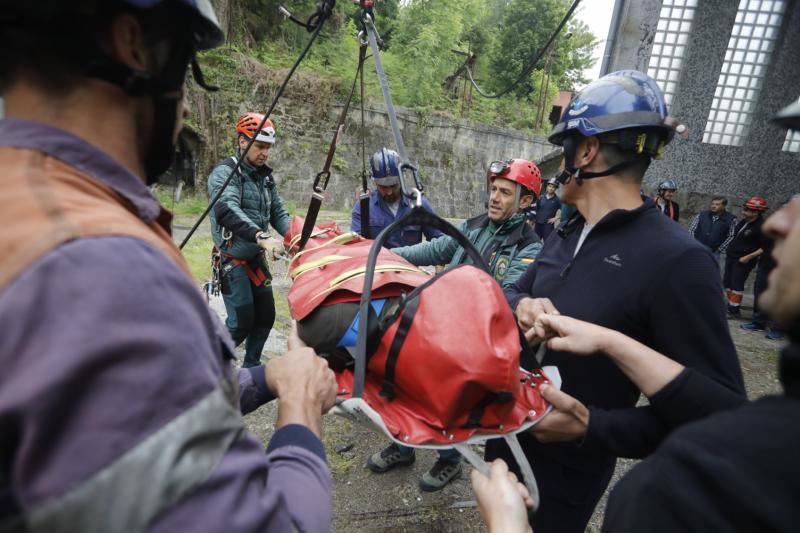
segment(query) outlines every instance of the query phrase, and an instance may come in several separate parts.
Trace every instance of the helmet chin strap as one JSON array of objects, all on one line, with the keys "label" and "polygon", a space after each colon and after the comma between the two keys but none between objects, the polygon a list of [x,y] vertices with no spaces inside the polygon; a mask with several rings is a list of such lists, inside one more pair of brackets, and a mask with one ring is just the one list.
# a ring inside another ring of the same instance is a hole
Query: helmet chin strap
[{"label": "helmet chin strap", "polygon": [[179,118],[182,113],[180,103],[183,98],[183,87],[187,67],[191,64],[193,76],[197,85],[212,92],[219,89],[206,83],[196,59],[194,47],[189,39],[176,39],[172,46],[167,60],[157,75],[146,71],[131,68],[120,61],[105,54],[97,54],[87,70],[87,76],[101,79],[119,87],[133,98],[148,97],[152,100],[153,116],[152,128],[144,158],[144,167],[146,183],[151,186],[172,165],[175,154],[175,144],[174,137]]},{"label": "helmet chin strap", "polygon": [[566,184],[574,177],[577,185],[582,185],[583,180],[588,179],[611,175],[631,166],[636,162],[635,159],[620,162],[603,171],[595,172],[584,171],[580,168],[576,168],[574,163],[577,147],[577,139],[572,134],[563,139],[564,157],[564,169],[556,178],[560,184]]}]

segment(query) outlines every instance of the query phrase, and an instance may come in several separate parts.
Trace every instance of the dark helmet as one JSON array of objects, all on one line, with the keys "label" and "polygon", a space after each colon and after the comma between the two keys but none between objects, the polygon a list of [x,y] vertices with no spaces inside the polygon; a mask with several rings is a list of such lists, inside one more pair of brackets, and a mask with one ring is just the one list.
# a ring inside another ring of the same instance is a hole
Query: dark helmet
[{"label": "dark helmet", "polygon": [[596,173],[580,172],[574,166],[574,157],[577,146],[576,136],[580,135],[584,137],[597,136],[603,144],[615,144],[624,150],[646,155],[652,158],[660,158],[662,148],[672,139],[674,128],[668,121],[667,106],[662,93],[653,79],[642,72],[631,70],[612,72],[591,83],[575,95],[549,137],[551,143],[564,146],[565,158],[565,169],[558,179],[563,183],[573,175],[580,179],[609,175],[633,164],[633,160],[620,163],[605,171]]},{"label": "dark helmet", "polygon": [[676,191],[678,188],[677,183],[673,180],[669,179],[671,180],[666,180],[661,182],[658,186],[658,190],[660,194],[661,191],[669,190]]},{"label": "dark helmet", "polygon": [[381,150],[374,153],[370,160],[371,177],[377,185],[386,186],[393,186],[399,184],[399,155],[394,151],[383,147]]},{"label": "dark helmet", "polygon": [[[43,0],[32,2],[14,2],[3,0],[0,12],[0,31],[6,31],[6,27],[38,32],[51,37],[56,34],[60,42],[71,45],[81,42],[80,57],[58,58],[71,62],[73,67],[87,77],[102,80],[118,87],[132,97],[148,97],[153,103],[153,131],[143,157],[144,169],[148,183],[153,183],[171,164],[175,153],[173,133],[180,118],[182,93],[189,64],[197,84],[208,91],[217,89],[206,84],[196,59],[196,52],[216,46],[223,41],[224,36],[209,0]],[[147,71],[132,68],[104,50],[100,43],[85,39],[84,21],[99,25],[106,23],[103,18],[116,13],[119,8],[131,12],[159,29],[161,39],[169,43],[168,53],[162,54],[160,64]]]},{"label": "dark helmet", "polygon": [[[2,2],[2,9],[4,13],[0,19],[16,22],[55,21],[65,15],[90,16],[96,13],[101,0],[86,0],[76,1],[54,0],[40,0],[33,2]],[[217,46],[223,42],[224,35],[212,6],[210,0],[171,0],[187,7],[190,15],[186,21],[190,29],[195,50],[206,50]],[[169,0],[112,0],[118,3],[142,10],[151,9]],[[102,0],[110,3],[111,0]]]}]

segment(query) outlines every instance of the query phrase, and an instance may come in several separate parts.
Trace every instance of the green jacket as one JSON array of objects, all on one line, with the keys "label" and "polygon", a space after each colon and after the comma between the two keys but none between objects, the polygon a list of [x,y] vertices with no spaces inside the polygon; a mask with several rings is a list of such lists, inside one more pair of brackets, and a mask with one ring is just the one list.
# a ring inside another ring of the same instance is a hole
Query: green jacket
[{"label": "green jacket", "polygon": [[[255,241],[255,235],[259,232],[268,230],[270,225],[283,236],[289,228],[290,218],[277,191],[271,168],[267,166],[256,169],[247,164],[243,163],[210,213],[213,243],[223,252],[240,259],[252,259],[262,251]],[[236,157],[231,157],[224,160],[213,169],[208,179],[209,198],[213,198],[224,183],[236,162]],[[228,242],[223,237],[223,228],[232,232],[232,237]]]},{"label": "green jacket", "polygon": [[[469,219],[460,225],[459,229],[478,250],[489,265],[490,271],[502,287],[513,284],[535,260],[542,247],[542,243],[531,227],[524,222],[524,215],[517,213],[498,227],[486,214]],[[471,263],[464,250],[452,237],[443,236],[436,239],[405,247],[393,248],[392,251],[417,266],[447,264],[448,268],[464,263]]]}]

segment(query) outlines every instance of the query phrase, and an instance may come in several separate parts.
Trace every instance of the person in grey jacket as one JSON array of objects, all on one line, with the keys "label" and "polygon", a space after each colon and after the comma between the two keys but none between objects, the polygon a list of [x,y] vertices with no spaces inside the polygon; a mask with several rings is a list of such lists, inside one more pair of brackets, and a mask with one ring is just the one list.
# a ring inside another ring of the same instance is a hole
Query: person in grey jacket
[{"label": "person in grey jacket", "polygon": [[226,325],[237,346],[245,341],[244,368],[260,365],[261,354],[275,320],[275,306],[271,283],[271,277],[264,252],[274,254],[277,250],[275,242],[268,237],[270,225],[282,236],[288,230],[290,218],[277,191],[271,168],[266,165],[270,150],[276,140],[275,126],[268,118],[259,129],[264,117],[257,113],[247,113],[238,120],[236,128],[238,148],[237,155],[223,160],[212,171],[208,179],[209,198],[214,198],[236,165],[238,159],[251,139],[255,139],[243,162],[215,205],[211,215],[212,239],[221,256],[221,290],[227,313]]},{"label": "person in grey jacket", "polygon": [[[0,429],[0,531],[95,532],[326,532],[331,528],[331,479],[320,437],[321,415],[333,405],[337,391],[333,373],[311,349],[298,346],[265,366],[234,369],[230,335],[208,306],[170,234],[170,215],[146,188],[167,168],[187,110],[183,104],[186,71],[196,51],[219,45],[224,37],[208,0],[113,0],[78,2],[44,0],[37,2],[2,2],[0,25],[0,74],[6,117],[0,120],[0,173],[5,181],[0,196],[1,242],[25,243],[0,258]],[[246,429],[241,416],[277,396],[280,400],[274,434],[266,447]]]}]

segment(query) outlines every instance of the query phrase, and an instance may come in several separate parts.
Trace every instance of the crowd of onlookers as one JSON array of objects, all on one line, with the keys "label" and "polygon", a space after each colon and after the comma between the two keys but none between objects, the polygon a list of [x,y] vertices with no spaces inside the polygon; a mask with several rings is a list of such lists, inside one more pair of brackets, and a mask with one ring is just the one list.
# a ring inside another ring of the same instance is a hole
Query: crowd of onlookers
[{"label": "crowd of onlookers", "polygon": [[[749,321],[739,325],[742,329],[750,331],[766,331],[766,339],[781,340],[785,334],[770,322],[758,305],[758,297],[766,288],[768,273],[776,266],[771,252],[775,242],[760,230],[769,206],[764,198],[755,195],[741,205],[741,213],[738,217],[728,210],[728,199],[720,194],[711,198],[708,209],[702,211],[692,218],[687,229],[693,237],[709,248],[721,264],[722,277],[729,318],[742,319],[741,309],[746,283],[752,271],[756,271],[753,293],[753,311]],[[559,223],[566,220],[574,211],[571,205],[560,202],[557,194],[558,182],[553,178],[547,182],[547,187],[541,196],[526,212],[529,224],[533,226],[536,233],[544,240]],[[674,221],[679,222],[680,206],[673,198],[678,188],[677,181],[671,179],[660,182],[653,200],[659,210]]]}]

